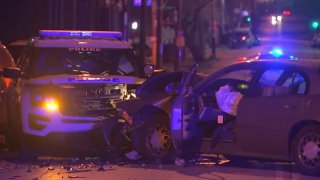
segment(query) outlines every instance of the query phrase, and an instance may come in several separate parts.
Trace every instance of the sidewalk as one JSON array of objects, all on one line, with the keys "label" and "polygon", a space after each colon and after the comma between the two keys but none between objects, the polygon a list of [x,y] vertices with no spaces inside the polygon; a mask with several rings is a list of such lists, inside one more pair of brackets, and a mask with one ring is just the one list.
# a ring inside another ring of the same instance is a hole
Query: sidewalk
[{"label": "sidewalk", "polygon": [[[202,62],[198,63],[199,67],[198,72],[205,74],[209,74],[214,72],[220,69],[236,62],[236,60],[240,57],[239,54],[239,50],[232,50],[232,53],[228,48],[222,47],[218,47],[216,50],[216,59],[212,60],[206,60]],[[181,62],[179,69],[179,71],[187,71],[191,68],[193,64],[197,63],[192,57],[190,54],[187,54],[185,60]],[[167,70],[168,71],[174,71],[174,62],[170,62],[162,64],[162,68]]]}]

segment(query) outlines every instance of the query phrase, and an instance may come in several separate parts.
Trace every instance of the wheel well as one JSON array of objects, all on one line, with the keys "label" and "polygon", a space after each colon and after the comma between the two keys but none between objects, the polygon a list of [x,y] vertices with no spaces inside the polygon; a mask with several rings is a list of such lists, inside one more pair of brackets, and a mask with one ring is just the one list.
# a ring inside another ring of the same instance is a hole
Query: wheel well
[{"label": "wheel well", "polygon": [[299,122],[292,127],[289,133],[288,140],[288,151],[291,158],[292,156],[292,152],[290,151],[292,144],[293,139],[294,139],[296,134],[304,127],[311,124],[316,124],[320,125],[320,123],[314,120],[304,120],[300,122]]},{"label": "wheel well", "polygon": [[153,115],[153,116],[157,114],[160,115],[164,116],[164,118],[166,121],[166,123],[170,124],[170,118],[168,114],[163,110],[159,108],[152,105],[144,105],[139,112],[140,115]]}]

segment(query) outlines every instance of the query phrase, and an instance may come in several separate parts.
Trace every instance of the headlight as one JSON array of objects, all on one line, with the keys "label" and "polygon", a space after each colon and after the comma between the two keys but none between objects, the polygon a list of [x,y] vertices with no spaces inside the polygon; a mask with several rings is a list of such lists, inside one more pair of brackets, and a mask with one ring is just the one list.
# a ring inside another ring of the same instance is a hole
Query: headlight
[{"label": "headlight", "polygon": [[37,96],[31,100],[31,102],[32,106],[37,107],[42,107],[49,111],[54,111],[58,110],[59,106],[58,100],[56,98],[49,96],[41,96],[39,95]]},{"label": "headlight", "polygon": [[58,110],[59,106],[57,102],[53,99],[48,100],[50,101],[45,101],[44,103],[44,107],[49,111],[54,111]]},{"label": "headlight", "polygon": [[60,97],[56,90],[54,88],[40,87],[34,87],[32,88],[31,89],[31,96],[30,98],[31,106],[45,108],[46,110],[51,112],[56,111],[59,109],[59,100],[62,99],[58,97]]}]

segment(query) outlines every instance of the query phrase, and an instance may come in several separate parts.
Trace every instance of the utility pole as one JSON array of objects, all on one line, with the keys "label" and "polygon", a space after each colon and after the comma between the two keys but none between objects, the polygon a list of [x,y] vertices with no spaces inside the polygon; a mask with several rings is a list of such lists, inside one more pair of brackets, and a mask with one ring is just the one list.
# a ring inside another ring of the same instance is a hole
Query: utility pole
[{"label": "utility pole", "polygon": [[212,7],[211,11],[212,9],[211,20],[212,18],[211,22],[211,26],[212,40],[211,39],[212,43],[212,56],[215,60],[216,58],[216,41],[215,32],[216,34],[215,30],[216,26],[215,17],[216,4],[216,0],[212,0]]},{"label": "utility pole", "polygon": [[182,0],[178,0],[178,20],[177,25],[178,23],[177,33],[177,37],[176,44],[178,48],[178,51],[177,58],[175,58],[174,69],[176,71],[178,71],[180,67],[182,60],[183,55],[183,51],[185,44],[184,34],[182,28]]},{"label": "utility pole", "polygon": [[49,1],[49,29],[53,29],[53,5],[52,1]]},{"label": "utility pole", "polygon": [[157,0],[157,5],[156,3],[157,9],[157,20],[156,41],[157,42],[156,47],[156,66],[157,68],[161,68],[162,66],[162,54],[161,50],[162,40],[162,2],[163,4],[162,0]]},{"label": "utility pole", "polygon": [[225,33],[225,0],[221,0],[221,29],[223,36]]},{"label": "utility pole", "polygon": [[146,34],[145,23],[146,7],[146,0],[141,0],[141,4],[140,21],[140,25],[141,23],[140,28],[141,26],[140,33],[140,39],[139,44],[140,42],[139,46],[140,46],[139,48],[140,52],[140,56],[142,59],[143,63],[145,63],[145,59],[146,55],[145,50]]},{"label": "utility pole", "polygon": [[128,27],[129,29],[128,24],[128,1],[126,0],[122,0],[123,12],[123,40],[128,41]]},{"label": "utility pole", "polygon": [[64,29],[64,20],[63,22],[64,18],[64,1],[62,0],[60,2],[60,29]]},{"label": "utility pole", "polygon": [[77,0],[73,0],[73,29],[77,29]]},{"label": "utility pole", "polygon": [[151,51],[151,64],[156,65],[157,49],[157,35],[156,37],[157,31],[157,3],[156,1],[152,1],[151,10]]}]

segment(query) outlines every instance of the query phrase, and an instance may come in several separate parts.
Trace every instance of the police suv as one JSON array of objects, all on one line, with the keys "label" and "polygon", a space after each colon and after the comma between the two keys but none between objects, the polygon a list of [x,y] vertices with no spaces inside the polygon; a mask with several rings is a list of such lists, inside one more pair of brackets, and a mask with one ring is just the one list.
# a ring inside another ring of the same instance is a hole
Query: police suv
[{"label": "police suv", "polygon": [[145,74],[142,61],[138,59],[132,47],[125,41],[121,41],[121,32],[99,31],[70,31],[48,30],[40,30],[39,37],[31,39],[27,46],[23,51],[16,65],[20,68],[23,75],[19,86],[21,93],[21,113],[22,125],[24,134],[36,137],[45,137],[56,134],[62,133],[87,132],[94,129],[98,122],[105,118],[107,110],[113,108],[116,101],[125,99],[134,94],[134,90],[129,89],[135,85],[143,83]]}]

